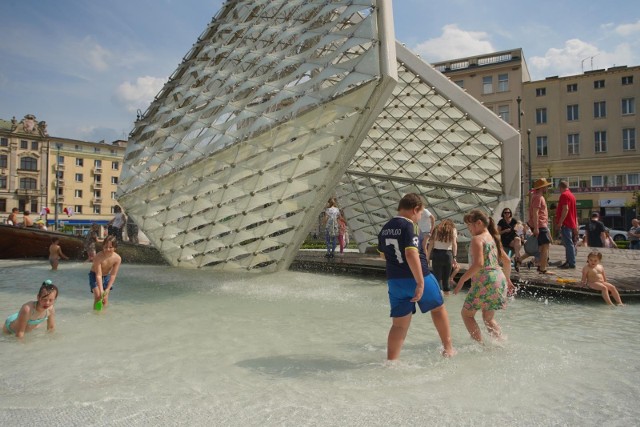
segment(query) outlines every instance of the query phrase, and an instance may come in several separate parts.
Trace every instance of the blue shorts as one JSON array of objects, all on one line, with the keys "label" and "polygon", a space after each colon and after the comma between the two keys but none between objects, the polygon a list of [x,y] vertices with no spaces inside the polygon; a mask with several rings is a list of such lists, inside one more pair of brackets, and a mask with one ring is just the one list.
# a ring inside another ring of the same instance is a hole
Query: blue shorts
[{"label": "blue shorts", "polygon": [[[416,285],[415,279],[411,278],[405,278],[403,279],[389,279],[388,283],[390,306],[391,306],[390,317],[403,317],[409,314],[416,314],[415,302],[409,301],[414,297]],[[438,283],[434,275],[430,273],[424,280],[425,284],[422,298],[417,302],[423,314],[433,309],[441,306],[444,302]]]},{"label": "blue shorts", "polygon": [[[97,278],[95,272],[91,271],[89,273],[89,280],[90,290],[93,294],[93,289],[97,287],[96,278]],[[110,274],[106,274],[108,275],[103,276],[102,284],[103,290],[104,290],[110,278]],[[113,285],[111,289],[112,291],[113,289]]]}]

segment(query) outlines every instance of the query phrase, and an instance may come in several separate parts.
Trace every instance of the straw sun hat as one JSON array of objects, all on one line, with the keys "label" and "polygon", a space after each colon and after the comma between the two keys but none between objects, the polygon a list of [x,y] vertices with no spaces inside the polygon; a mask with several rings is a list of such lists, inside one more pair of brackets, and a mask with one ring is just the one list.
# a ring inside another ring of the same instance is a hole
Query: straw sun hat
[{"label": "straw sun hat", "polygon": [[532,190],[535,190],[543,188],[552,185],[552,183],[547,181],[545,178],[541,178],[537,180],[536,180],[533,185]]}]

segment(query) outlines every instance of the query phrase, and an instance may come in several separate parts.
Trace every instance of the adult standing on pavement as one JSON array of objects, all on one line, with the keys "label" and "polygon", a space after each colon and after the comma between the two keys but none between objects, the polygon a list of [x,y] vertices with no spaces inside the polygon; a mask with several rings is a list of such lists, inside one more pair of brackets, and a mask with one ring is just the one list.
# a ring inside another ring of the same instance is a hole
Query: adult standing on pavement
[{"label": "adult standing on pavement", "polygon": [[427,253],[428,243],[431,235],[431,231],[435,228],[435,218],[428,209],[424,207],[422,214],[418,222],[418,224],[420,231],[420,240],[423,250],[425,254]]},{"label": "adult standing on pavement", "polygon": [[548,210],[544,194],[547,188],[553,185],[544,178],[541,178],[535,181],[532,189],[533,193],[530,198],[529,211],[529,219],[528,221],[534,236],[537,236],[540,257],[539,261],[538,272],[542,274],[550,274],[547,272],[549,252],[549,246],[551,242],[551,237],[548,226]]},{"label": "adult standing on pavement", "polygon": [[600,248],[605,247],[606,237],[606,233],[605,235],[606,228],[603,223],[599,219],[599,212],[592,212],[590,222],[586,225],[585,230],[584,241],[584,245],[590,247],[596,247]]},{"label": "adult standing on pavement", "polygon": [[560,268],[567,269],[576,269],[576,251],[574,239],[578,237],[577,216],[577,209],[575,196],[570,191],[567,180],[561,180],[558,186],[561,193],[556,211],[555,220],[556,226],[560,231],[562,242],[565,248],[565,254],[566,256],[565,263],[560,266]]},{"label": "adult standing on pavement", "polygon": [[640,250],[640,222],[635,217],[632,221],[632,226],[628,234],[628,238],[630,243],[629,248],[635,250]]}]

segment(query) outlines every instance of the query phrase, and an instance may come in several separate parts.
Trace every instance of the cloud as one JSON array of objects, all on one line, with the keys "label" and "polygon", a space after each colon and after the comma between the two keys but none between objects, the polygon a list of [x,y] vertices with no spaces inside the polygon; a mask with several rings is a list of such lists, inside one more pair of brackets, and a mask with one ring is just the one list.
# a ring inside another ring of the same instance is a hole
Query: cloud
[{"label": "cloud", "polygon": [[548,73],[550,69],[554,75],[566,75],[577,74],[593,69],[606,68],[617,65],[628,65],[632,64],[634,57],[633,48],[627,43],[622,43],[614,47],[612,52],[605,51],[590,43],[577,39],[571,39],[566,41],[562,48],[552,48],[548,49],[544,56],[533,56],[528,61],[532,68],[533,74],[537,71],[543,74]]},{"label": "cloud", "polygon": [[636,23],[630,24],[622,24],[617,26],[614,31],[619,35],[624,37],[633,35],[635,33],[640,33],[640,21],[639,19]]},{"label": "cloud", "polygon": [[99,44],[90,37],[85,37],[79,44],[77,48],[81,58],[88,66],[98,71],[105,71],[110,68],[110,63],[114,57],[113,53]]},{"label": "cloud", "polygon": [[127,81],[119,85],[114,96],[115,102],[125,108],[129,112],[134,112],[139,109],[144,111],[165,83],[166,79],[148,76],[138,77],[134,83]]},{"label": "cloud", "polygon": [[420,43],[412,50],[433,62],[478,55],[497,51],[489,40],[489,34],[485,32],[466,31],[461,29],[455,24],[450,24],[443,27],[441,36]]}]

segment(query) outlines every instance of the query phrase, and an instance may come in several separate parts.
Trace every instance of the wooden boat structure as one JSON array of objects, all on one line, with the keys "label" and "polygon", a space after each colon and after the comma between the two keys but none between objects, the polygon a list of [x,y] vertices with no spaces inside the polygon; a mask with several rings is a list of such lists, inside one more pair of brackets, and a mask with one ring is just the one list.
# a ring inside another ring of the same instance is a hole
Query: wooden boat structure
[{"label": "wooden boat structure", "polygon": [[[53,237],[58,237],[62,252],[72,260],[86,260],[87,256],[84,250],[84,237],[57,232],[47,231],[34,228],[24,228],[0,224],[0,259],[48,259],[50,246]],[[124,242],[119,242],[116,251],[126,263],[164,265],[169,265],[161,254],[154,246]],[[102,245],[99,241],[96,246],[97,251],[101,251]]]}]

